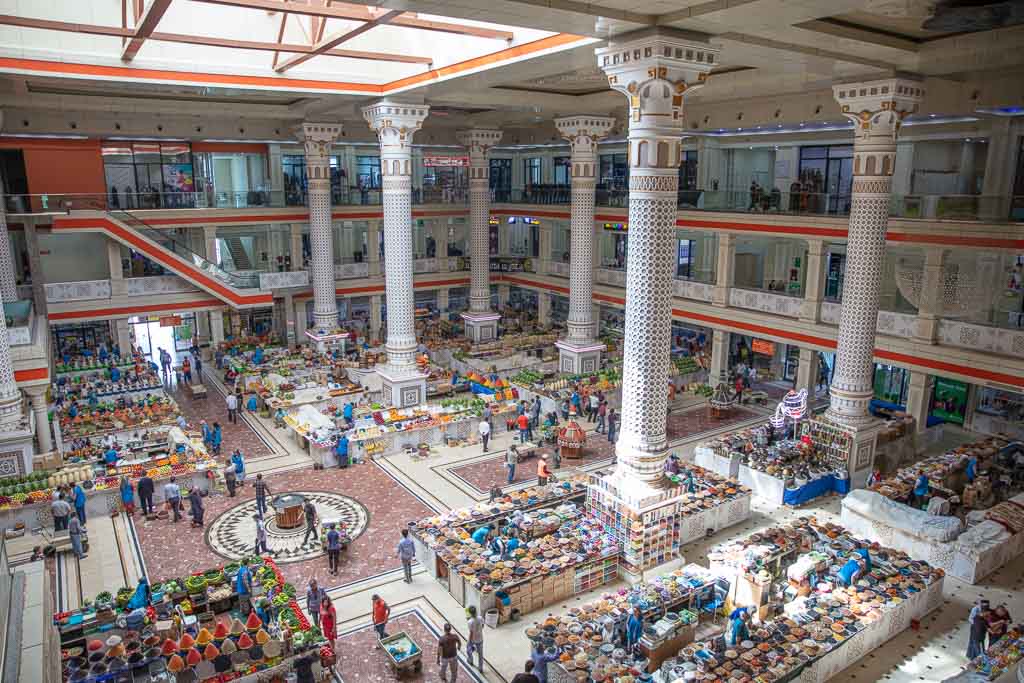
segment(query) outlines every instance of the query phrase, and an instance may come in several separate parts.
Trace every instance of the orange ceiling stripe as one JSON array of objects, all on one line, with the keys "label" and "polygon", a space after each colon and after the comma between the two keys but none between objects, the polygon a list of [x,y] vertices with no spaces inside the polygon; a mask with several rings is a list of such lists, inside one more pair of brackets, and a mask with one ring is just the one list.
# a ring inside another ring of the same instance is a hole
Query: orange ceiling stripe
[{"label": "orange ceiling stripe", "polygon": [[49,377],[48,368],[45,367],[39,368],[15,371],[14,375],[16,382],[23,382],[35,380],[46,379]]}]

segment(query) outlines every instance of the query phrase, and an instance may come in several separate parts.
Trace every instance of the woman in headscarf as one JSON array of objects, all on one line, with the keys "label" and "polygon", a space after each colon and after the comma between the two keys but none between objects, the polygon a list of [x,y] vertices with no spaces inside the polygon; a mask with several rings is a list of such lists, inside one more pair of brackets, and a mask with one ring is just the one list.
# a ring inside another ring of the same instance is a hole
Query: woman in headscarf
[{"label": "woman in headscarf", "polygon": [[134,491],[131,483],[127,476],[122,476],[119,486],[120,495],[125,512],[130,515],[134,515]]},{"label": "woman in headscarf", "polygon": [[190,512],[192,516],[192,527],[203,527],[203,519],[205,511],[200,491],[197,487],[193,487],[189,494]]}]

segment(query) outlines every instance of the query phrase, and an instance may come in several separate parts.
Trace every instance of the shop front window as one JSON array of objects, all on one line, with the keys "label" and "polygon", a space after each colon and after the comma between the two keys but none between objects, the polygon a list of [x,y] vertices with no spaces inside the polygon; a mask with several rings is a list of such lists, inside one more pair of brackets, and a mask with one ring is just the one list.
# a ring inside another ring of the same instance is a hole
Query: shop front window
[{"label": "shop front window", "polygon": [[506,202],[510,200],[512,181],[512,159],[504,158],[505,159],[498,158],[494,159],[490,159],[490,165],[489,188],[492,193],[494,202]]},{"label": "shop front window", "polygon": [[826,146],[801,147],[799,161],[799,178],[793,182],[788,190],[788,211],[797,212],[849,214],[852,191],[852,177],[853,149],[851,145],[830,145]]},{"label": "shop front window", "polygon": [[[206,205],[218,208],[241,208],[253,206],[270,206],[275,199],[270,196],[267,169],[267,158],[265,154],[240,152],[201,152],[195,154],[197,189],[202,195]],[[283,199],[277,196],[276,200],[279,204]]]},{"label": "shop front window", "polygon": [[565,186],[570,184],[571,157],[554,157],[554,184]]},{"label": "shop front window", "polygon": [[909,378],[910,372],[906,369],[894,366],[875,363],[874,396],[877,400],[901,407],[906,406],[906,397],[909,385]]},{"label": "shop front window", "polygon": [[695,250],[695,241],[686,239],[678,240],[676,277],[689,278],[693,275],[693,270]]},{"label": "shop front window", "polygon": [[626,189],[628,174],[627,154],[623,153],[605,154],[599,156],[599,184],[608,190],[615,191],[622,191]]},{"label": "shop front window", "polygon": [[380,156],[357,156],[357,184],[360,189],[380,189],[381,185],[380,166]]},{"label": "shop front window", "polygon": [[524,159],[524,183],[527,187],[541,185],[541,159],[538,157]]},{"label": "shop front window", "polygon": [[287,206],[301,206],[306,204],[306,191],[307,181],[305,157],[297,155],[283,155],[282,159],[285,201]]},{"label": "shop front window", "polygon": [[196,189],[191,148],[190,143],[112,142],[103,144],[101,151],[103,159],[109,209],[123,209],[194,208],[196,204]]}]

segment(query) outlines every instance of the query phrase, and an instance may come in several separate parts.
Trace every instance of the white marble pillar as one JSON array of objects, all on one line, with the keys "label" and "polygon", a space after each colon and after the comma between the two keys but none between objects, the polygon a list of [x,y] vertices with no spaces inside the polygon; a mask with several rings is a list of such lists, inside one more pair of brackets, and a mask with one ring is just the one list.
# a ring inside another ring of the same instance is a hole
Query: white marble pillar
[{"label": "white marble pillar", "polygon": [[545,291],[537,291],[538,305],[538,325],[543,328],[549,326],[551,322],[551,295]]},{"label": "white marble pillar", "polygon": [[301,224],[294,223],[290,224],[289,239],[289,252],[291,264],[290,270],[295,271],[299,271],[304,270],[302,238],[302,228]]},{"label": "white marble pillar", "polygon": [[17,281],[15,276],[13,256],[6,220],[5,199],[0,186],[0,293],[3,303],[10,303],[18,300]]},{"label": "white marble pillar", "polygon": [[804,298],[800,310],[800,319],[809,322],[815,323],[820,322],[820,316],[821,306],[824,294],[826,273],[826,262],[824,256],[825,246],[823,240],[808,240],[805,268],[805,287]]},{"label": "white marble pillar", "polygon": [[369,336],[371,345],[376,345],[379,340],[379,337],[383,323],[382,300],[381,295],[370,295],[370,325]]},{"label": "white marble pillar", "polygon": [[946,250],[941,247],[926,247],[925,253],[917,318],[915,322],[914,338],[929,344],[937,343],[938,324],[942,314],[942,310],[944,291],[944,279],[943,274],[946,257]]},{"label": "white marble pillar", "polygon": [[412,137],[421,127],[429,112],[429,106],[384,100],[362,108],[364,118],[379,137],[384,225],[385,254],[387,261],[385,280],[388,321],[386,345],[388,364],[377,372],[381,376],[383,398],[393,406],[401,408],[417,405],[426,400],[426,375],[419,371],[416,362],[417,341],[415,331],[413,281],[412,196]]},{"label": "white marble pillar", "polygon": [[728,307],[731,289],[734,285],[735,274],[736,236],[730,233],[720,233],[718,237],[716,276],[715,285],[712,291],[712,302],[714,306]]},{"label": "white marble pillar", "polygon": [[934,388],[934,376],[923,372],[911,371],[907,396],[907,413],[915,419],[915,431],[919,433],[926,431],[931,399]]},{"label": "white marble pillar", "polygon": [[379,221],[370,221],[367,228],[367,252],[368,272],[371,277],[380,276],[381,270],[380,237],[381,229]]},{"label": "white marble pillar", "polygon": [[22,419],[22,396],[15,379],[7,327],[6,322],[6,316],[0,315],[0,431],[10,431],[19,427]]},{"label": "white marble pillar", "polygon": [[225,335],[224,332],[224,323],[223,312],[219,310],[214,310],[209,312],[210,319],[211,343],[215,350],[218,345],[224,342]]},{"label": "white marble pillar", "polygon": [[802,389],[806,389],[810,400],[816,393],[820,371],[820,356],[817,350],[804,347],[801,347],[799,351],[799,361],[796,382],[794,389],[798,391]]},{"label": "white marble pillar", "polygon": [[717,386],[720,382],[728,382],[728,364],[729,354],[730,332],[722,330],[716,329],[712,331],[711,364],[709,370],[709,384],[713,387]]},{"label": "white marble pillar", "polygon": [[569,141],[571,150],[571,220],[570,243],[570,290],[566,337],[556,342],[560,356],[559,371],[574,374],[593,372],[598,369],[604,345],[595,339],[593,308],[593,283],[594,223],[598,141],[608,135],[615,123],[615,118],[580,115],[556,119],[555,125],[561,135]]},{"label": "white marble pillar", "polygon": [[309,209],[309,228],[311,251],[311,278],[314,294],[314,325],[318,333],[328,333],[338,328],[338,316],[334,269],[329,157],[332,145],[343,127],[339,124],[325,123],[303,123],[295,132],[304,146],[307,171],[307,190]]},{"label": "white marble pillar", "polygon": [[491,341],[497,337],[497,323],[501,316],[490,309],[489,240],[489,211],[490,199],[488,150],[501,139],[502,134],[499,130],[471,129],[458,132],[458,142],[468,149],[470,168],[469,187],[471,282],[468,311],[462,314],[467,336],[475,343]]},{"label": "white marble pillar", "polygon": [[844,114],[854,122],[854,157],[852,195],[847,247],[847,260],[835,368],[831,386],[831,403],[827,415],[831,420],[853,427],[871,422],[869,404],[873,394],[874,347],[892,180],[896,154],[896,139],[902,118],[916,111],[924,92],[919,82],[902,78],[881,80],[833,86],[834,94]]},{"label": "white marble pillar", "polygon": [[130,322],[128,318],[120,318],[111,321],[113,336],[115,342],[121,351],[122,355],[130,355],[131,349]]},{"label": "white marble pillar", "polygon": [[38,386],[26,389],[30,401],[35,423],[35,431],[38,445],[39,453],[50,453],[53,449],[53,440],[48,415],[48,404],[46,396],[46,386]]},{"label": "white marble pillar", "polygon": [[682,157],[683,95],[703,84],[709,71],[717,64],[718,49],[676,31],[660,30],[634,37],[629,34],[596,51],[598,63],[608,76],[609,85],[628,97],[629,221],[630,232],[626,282],[626,310],[621,425],[616,448],[618,463],[611,483],[630,505],[642,506],[646,500],[659,497],[665,482],[667,396],[673,288],[676,254],[676,228],[678,169]]}]

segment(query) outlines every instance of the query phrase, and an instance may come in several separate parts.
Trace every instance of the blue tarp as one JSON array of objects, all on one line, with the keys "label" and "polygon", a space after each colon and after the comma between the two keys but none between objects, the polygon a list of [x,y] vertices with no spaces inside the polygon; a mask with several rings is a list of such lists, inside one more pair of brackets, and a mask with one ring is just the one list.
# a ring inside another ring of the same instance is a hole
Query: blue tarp
[{"label": "blue tarp", "polygon": [[797,489],[784,489],[783,503],[788,505],[795,506],[801,505],[813,499],[832,491],[845,495],[850,489],[849,479],[844,478],[840,479],[832,475],[828,475],[812,481]]},{"label": "blue tarp", "polygon": [[495,389],[484,386],[475,382],[470,382],[470,389],[472,393],[477,394],[483,394],[492,395],[495,393]]}]

